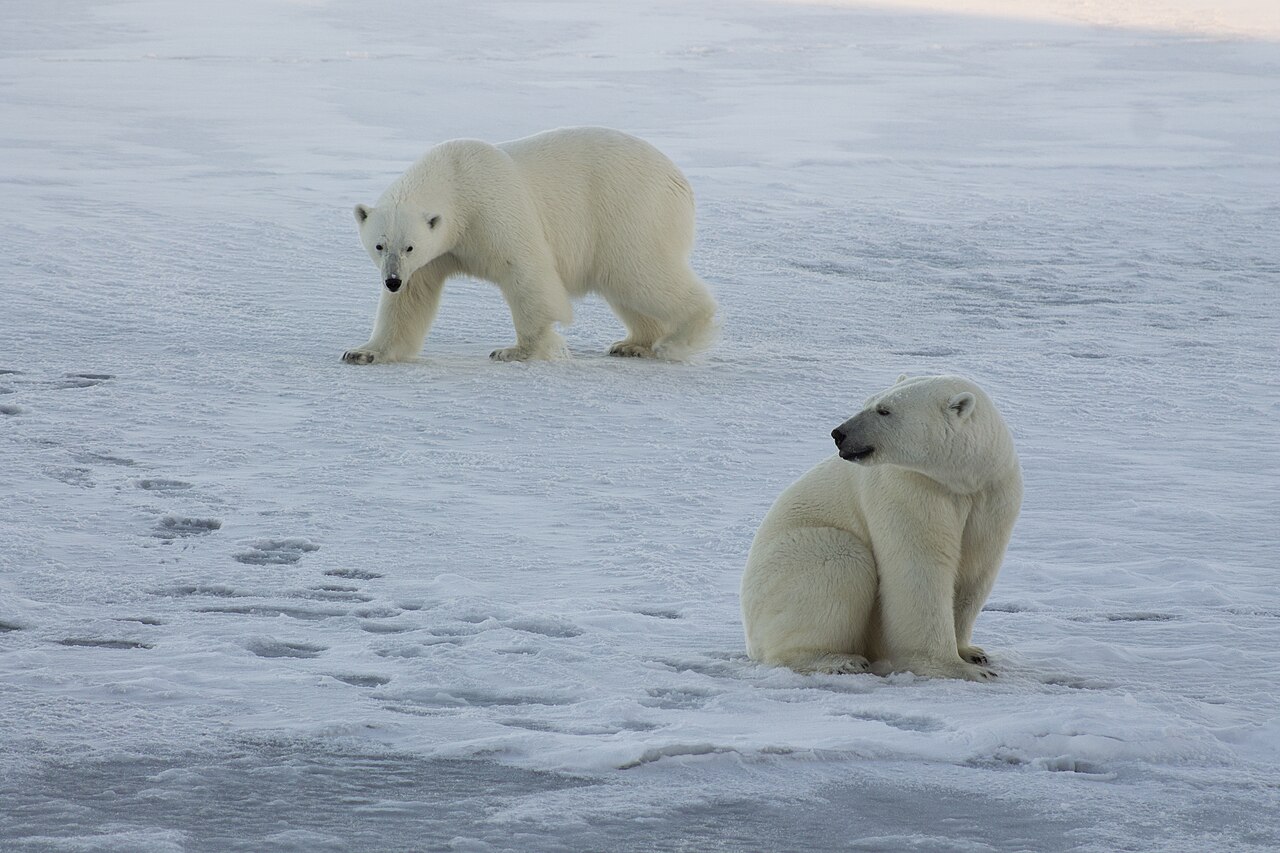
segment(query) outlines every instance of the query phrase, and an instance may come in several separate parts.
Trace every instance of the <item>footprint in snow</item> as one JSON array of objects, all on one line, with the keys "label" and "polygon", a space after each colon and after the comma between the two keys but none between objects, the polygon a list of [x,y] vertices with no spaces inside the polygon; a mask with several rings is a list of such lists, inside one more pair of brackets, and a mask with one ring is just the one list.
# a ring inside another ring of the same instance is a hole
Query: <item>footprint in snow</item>
[{"label": "footprint in snow", "polygon": [[115,378],[113,375],[97,373],[68,373],[61,379],[54,382],[53,387],[59,389],[85,388],[97,386]]},{"label": "footprint in snow", "polygon": [[282,616],[305,621],[318,621],[347,615],[347,611],[338,609],[292,607],[269,604],[259,605],[239,605],[207,606],[195,608],[193,612],[214,614],[243,615],[270,618]]},{"label": "footprint in snow", "polygon": [[185,490],[191,488],[192,484],[184,481],[160,478],[143,478],[135,481],[135,485],[139,488],[146,491],[169,492]]},{"label": "footprint in snow", "polygon": [[86,452],[75,455],[75,460],[83,464],[95,465],[96,464],[106,464],[124,467],[133,467],[137,464],[135,461],[126,457],[118,456],[111,453]]},{"label": "footprint in snow", "polygon": [[136,641],[93,638],[68,638],[57,641],[59,645],[77,647],[86,647],[116,649],[151,649],[154,645]]},{"label": "footprint in snow", "polygon": [[365,688],[372,688],[382,686],[387,684],[391,681],[390,677],[375,675],[343,674],[335,674],[330,677],[342,682],[353,686]]},{"label": "footprint in snow", "polygon": [[221,528],[222,523],[219,519],[209,518],[196,518],[174,515],[166,515],[158,522],[151,535],[156,538],[164,540],[170,540],[208,534]]},{"label": "footprint in snow", "polygon": [[368,580],[382,578],[384,575],[374,572],[358,569],[331,569],[324,572],[325,576],[344,578],[354,580]]},{"label": "footprint in snow", "polygon": [[719,694],[715,691],[710,691],[692,688],[685,689],[673,688],[651,688],[646,691],[650,698],[639,702],[643,705],[664,710],[694,710],[702,708],[713,697]]},{"label": "footprint in snow", "polygon": [[319,546],[303,538],[263,539],[250,543],[248,549],[232,555],[236,561],[251,565],[284,565],[297,563],[305,553],[319,550]]},{"label": "footprint in snow", "polygon": [[266,658],[315,658],[325,651],[327,647],[308,643],[296,642],[290,642],[268,637],[250,639],[246,644],[246,648],[254,654]]}]

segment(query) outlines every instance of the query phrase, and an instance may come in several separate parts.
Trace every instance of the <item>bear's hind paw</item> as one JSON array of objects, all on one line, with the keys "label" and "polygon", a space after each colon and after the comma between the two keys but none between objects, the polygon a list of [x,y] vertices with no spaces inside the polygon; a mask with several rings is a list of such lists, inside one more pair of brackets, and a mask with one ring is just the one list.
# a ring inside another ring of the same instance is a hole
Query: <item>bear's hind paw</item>
[{"label": "bear's hind paw", "polygon": [[961,658],[969,663],[977,665],[986,665],[990,662],[988,657],[984,650],[976,646],[961,646],[958,651]]},{"label": "bear's hind paw", "polygon": [[639,344],[629,343],[625,341],[619,341],[611,346],[607,354],[612,356],[638,358],[656,358],[657,356],[654,350],[650,347]]},{"label": "bear's hind paw", "polygon": [[495,361],[505,362],[518,361],[524,361],[530,359],[530,353],[523,347],[516,346],[494,350],[490,354],[490,358]]}]

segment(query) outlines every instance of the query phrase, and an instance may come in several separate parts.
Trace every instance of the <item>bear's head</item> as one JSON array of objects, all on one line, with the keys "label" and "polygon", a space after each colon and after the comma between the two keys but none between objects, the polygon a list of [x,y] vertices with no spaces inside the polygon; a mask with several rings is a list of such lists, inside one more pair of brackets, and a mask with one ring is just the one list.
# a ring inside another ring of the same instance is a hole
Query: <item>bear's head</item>
[{"label": "bear's head", "polygon": [[452,230],[445,226],[442,214],[417,210],[406,204],[390,203],[374,207],[356,205],[354,212],[363,245],[373,261],[379,268],[382,280],[389,291],[395,292],[418,270],[449,250],[446,234]]},{"label": "bear's head", "polygon": [[831,432],[841,458],[863,465],[893,465],[914,471],[959,492],[974,492],[1018,464],[1010,433],[991,400],[976,384],[959,376],[925,376],[908,378],[904,375],[890,388],[870,398],[862,411]]}]

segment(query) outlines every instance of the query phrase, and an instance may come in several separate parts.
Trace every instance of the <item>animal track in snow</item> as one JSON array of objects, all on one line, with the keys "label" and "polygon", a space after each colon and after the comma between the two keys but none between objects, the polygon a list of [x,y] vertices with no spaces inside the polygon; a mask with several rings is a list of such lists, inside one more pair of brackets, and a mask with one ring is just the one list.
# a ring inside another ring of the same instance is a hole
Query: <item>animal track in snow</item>
[{"label": "animal track in snow", "polygon": [[251,593],[243,592],[227,586],[218,584],[183,584],[158,589],[155,594],[173,597],[198,596],[207,596],[227,598],[248,597]]},{"label": "animal track in snow", "polygon": [[266,658],[315,658],[328,647],[307,643],[289,642],[267,637],[250,639],[244,646],[254,654]]},{"label": "animal track in snow", "polygon": [[82,467],[73,467],[65,468],[52,467],[44,469],[46,474],[52,478],[66,484],[88,488],[93,488],[95,484],[91,476],[90,469]]},{"label": "animal track in snow", "polygon": [[157,524],[152,533],[155,538],[170,540],[208,534],[221,528],[222,524],[221,520],[210,518],[196,518],[174,515],[165,515]]},{"label": "animal track in snow", "polygon": [[639,615],[655,618],[671,620],[675,620],[683,618],[681,613],[673,609],[657,608],[651,609],[643,609],[634,611]]},{"label": "animal track in snow", "polygon": [[314,587],[300,593],[298,597],[328,601],[367,602],[373,600],[373,596],[360,592],[356,588],[344,587],[335,588],[333,587],[322,586]]},{"label": "animal track in snow", "polygon": [[404,706],[430,708],[489,707],[501,707],[535,705],[544,706],[562,706],[571,704],[570,700],[560,697],[521,691],[506,692],[479,688],[442,688],[415,690],[412,696],[402,696],[388,699]]},{"label": "animal track in snow", "polygon": [[553,617],[525,617],[508,620],[502,623],[505,627],[527,633],[531,633],[553,638],[570,638],[580,636],[584,631],[569,621]]},{"label": "animal track in snow", "polygon": [[108,374],[92,373],[69,373],[53,383],[53,387],[57,389],[87,388],[97,386],[116,377]]},{"label": "animal track in snow", "polygon": [[938,719],[922,715],[903,715],[886,712],[849,712],[840,711],[832,712],[833,716],[845,717],[862,721],[875,722],[900,730],[927,733],[947,730],[948,726]]},{"label": "animal track in snow", "polygon": [[365,688],[372,688],[382,686],[390,682],[390,677],[375,675],[341,675],[335,674],[331,676],[339,681],[353,686]]},{"label": "animal track in snow", "polygon": [[374,572],[358,569],[331,569],[324,572],[325,576],[337,577],[355,580],[370,580],[384,577],[384,575]]},{"label": "animal track in snow", "polygon": [[1178,616],[1170,614],[1147,612],[1133,612],[1129,613],[1087,614],[1067,617],[1070,621],[1081,622],[1165,622],[1178,620]]},{"label": "animal track in snow", "polygon": [[74,458],[78,462],[89,465],[106,464],[124,467],[133,467],[137,464],[135,461],[126,457],[118,456],[108,452],[106,453],[88,451],[77,454]]},{"label": "animal track in snow", "polygon": [[694,710],[702,708],[718,692],[691,688],[651,688],[646,691],[651,698],[639,701],[641,705],[667,710]]},{"label": "animal track in snow", "polygon": [[306,621],[317,621],[339,616],[345,616],[347,611],[328,609],[314,609],[290,607],[275,605],[229,605],[196,608],[195,612],[237,615],[247,615],[261,617],[273,617],[283,616]]},{"label": "animal track in snow", "polygon": [[192,484],[184,481],[160,478],[143,478],[135,481],[135,485],[139,488],[148,491],[167,492],[185,490],[191,488]]},{"label": "animal track in snow", "polygon": [[292,537],[280,539],[260,539],[249,544],[249,549],[232,555],[237,562],[253,565],[285,565],[297,563],[305,553],[316,551],[320,547],[303,538]]},{"label": "animal track in snow", "polygon": [[59,645],[77,647],[88,647],[114,649],[151,649],[154,645],[136,641],[93,638],[68,638],[57,641]]},{"label": "animal track in snow", "polygon": [[360,625],[361,630],[369,633],[382,634],[387,634],[402,633],[411,630],[411,626],[392,623],[383,623],[368,621],[363,621]]}]

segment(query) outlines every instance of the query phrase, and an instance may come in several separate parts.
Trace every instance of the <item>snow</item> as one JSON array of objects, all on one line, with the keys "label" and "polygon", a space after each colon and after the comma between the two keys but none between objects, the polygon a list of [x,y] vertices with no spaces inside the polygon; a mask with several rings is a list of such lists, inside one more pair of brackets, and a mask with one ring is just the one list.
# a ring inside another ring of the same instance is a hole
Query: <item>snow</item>
[{"label": "snow", "polygon": [[[9,5],[0,42],[0,178],[5,188],[0,254],[0,834],[6,850],[1268,850],[1280,845],[1280,595],[1276,590],[1280,297],[1280,51],[1268,4],[1223,4],[1227,26],[1197,25],[1208,3],[1018,4],[1027,15],[960,14],[956,4],[649,3],[386,2],[119,2]],[[566,363],[494,364],[485,355],[512,339],[509,315],[494,287],[454,282],[419,363],[353,368],[338,356],[367,335],[379,289],[350,217],[431,143],[460,135],[501,140],[572,123],[617,126],[653,141],[685,169],[700,199],[696,265],[722,302],[722,341],[695,364],[641,363],[602,355],[622,329],[599,300],[580,304]],[[736,588],[754,528],[781,489],[833,450],[828,431],[903,371],[969,373],[997,399],[1018,440],[1028,492],[1005,566],[974,634],[1002,676],[993,685],[875,676],[805,676],[751,665],[743,651]]]}]

